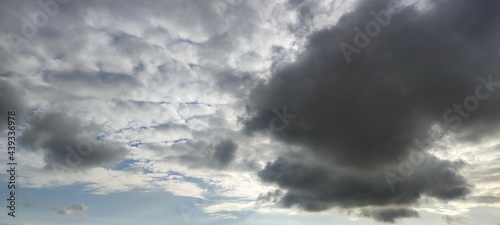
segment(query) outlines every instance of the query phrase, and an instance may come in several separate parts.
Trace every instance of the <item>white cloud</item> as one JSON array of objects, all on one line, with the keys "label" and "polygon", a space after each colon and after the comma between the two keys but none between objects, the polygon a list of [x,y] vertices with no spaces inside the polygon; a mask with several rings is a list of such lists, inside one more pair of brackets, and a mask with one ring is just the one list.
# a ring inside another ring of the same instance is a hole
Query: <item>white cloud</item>
[{"label": "white cloud", "polygon": [[87,211],[89,208],[88,206],[81,204],[75,204],[68,206],[61,209],[57,212],[63,215],[69,215],[73,214],[73,212],[83,213]]}]

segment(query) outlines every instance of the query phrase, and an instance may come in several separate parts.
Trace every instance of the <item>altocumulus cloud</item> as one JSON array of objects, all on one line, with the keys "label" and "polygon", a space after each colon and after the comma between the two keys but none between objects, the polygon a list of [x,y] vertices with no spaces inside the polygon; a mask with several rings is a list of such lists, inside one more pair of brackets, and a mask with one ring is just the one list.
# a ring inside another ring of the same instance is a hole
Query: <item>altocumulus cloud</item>
[{"label": "altocumulus cloud", "polygon": [[[121,144],[108,141],[96,141],[95,139],[101,130],[100,126],[92,123],[88,124],[84,124],[80,119],[62,112],[55,111],[41,114],[26,121],[27,127],[19,138],[19,144],[24,146],[33,151],[43,151],[46,167],[50,167],[55,163],[78,168],[88,168],[100,166],[108,166],[121,161],[128,152]],[[5,112],[15,110],[18,123],[24,119],[24,113],[28,107],[24,97],[24,91],[20,88],[5,80],[0,79],[0,111]],[[100,73],[97,75],[110,82],[117,81],[113,78],[121,75],[104,74]],[[0,122],[1,127],[6,127],[4,122]],[[86,154],[81,155],[82,151]]]},{"label": "altocumulus cloud", "polygon": [[164,158],[168,161],[179,161],[191,168],[210,168],[220,170],[225,169],[235,160],[236,152],[238,148],[238,144],[230,139],[220,139],[222,140],[217,140],[210,143],[202,140],[198,141],[188,141],[177,148],[180,151],[187,152],[177,156],[171,156]]},{"label": "altocumulus cloud", "polygon": [[[418,212],[410,208],[425,196],[443,200],[461,199],[471,192],[472,185],[459,173],[464,162],[439,159],[425,151],[426,165],[416,169],[414,174],[392,193],[389,189],[383,175],[384,171],[397,168],[400,162],[399,157],[407,158],[414,148],[414,139],[427,136],[433,127],[444,127],[461,122],[460,129],[464,142],[473,142],[489,136],[498,130],[499,96],[485,86],[480,90],[482,94],[491,94],[487,100],[479,102],[479,106],[472,115],[463,108],[464,98],[474,94],[481,81],[476,77],[481,76],[494,82],[500,81],[499,63],[494,60],[499,58],[498,45],[500,2],[463,0],[426,2],[427,7],[408,6],[392,16],[389,24],[381,29],[378,35],[359,40],[368,43],[360,54],[352,54],[352,62],[347,63],[339,45],[343,42],[351,42],[356,34],[354,27],[364,28],[368,21],[375,21],[371,14],[387,9],[388,1],[384,0],[360,1],[356,9],[340,18],[338,23],[331,28],[319,31],[311,35],[306,49],[295,62],[276,71],[269,81],[260,83],[251,93],[248,102],[248,117],[245,121],[245,131],[250,134],[267,127],[274,116],[272,109],[286,105],[289,113],[299,115],[281,132],[272,134],[274,138],[294,146],[300,146],[301,150],[282,153],[276,160],[269,162],[258,174],[264,182],[278,185],[283,191],[277,200],[263,195],[261,199],[270,199],[285,207],[296,207],[308,211],[321,211],[333,208],[360,208],[363,216],[386,222],[394,222],[397,218],[418,217]],[[443,119],[443,113],[453,106],[454,112]],[[399,207],[373,210],[369,207],[391,207],[395,205]]]}]

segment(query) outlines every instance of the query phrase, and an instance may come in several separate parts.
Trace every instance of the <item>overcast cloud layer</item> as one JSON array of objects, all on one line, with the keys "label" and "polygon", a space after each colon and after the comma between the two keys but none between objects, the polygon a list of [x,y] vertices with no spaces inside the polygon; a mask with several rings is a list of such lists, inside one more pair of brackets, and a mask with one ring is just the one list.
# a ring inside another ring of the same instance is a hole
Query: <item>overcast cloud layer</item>
[{"label": "overcast cloud layer", "polygon": [[[0,112],[16,110],[18,157],[22,170],[18,178],[24,188],[35,190],[67,190],[81,184],[80,191],[98,196],[120,193],[139,193],[162,192],[189,199],[188,204],[176,203],[175,212],[183,222],[203,214],[229,224],[256,216],[268,216],[274,221],[289,223],[300,215],[313,216],[321,225],[325,214],[362,224],[407,222],[467,224],[477,216],[476,211],[484,214],[500,209],[499,158],[500,68],[500,2],[469,0],[351,0],[310,0],[250,1],[239,0],[97,1],[8,1],[0,6]],[[76,197],[51,208],[53,215],[72,219],[98,217],[93,211],[98,205],[77,201]],[[7,119],[0,119],[1,136],[7,137]],[[481,222],[496,225],[498,221],[489,217]],[[8,162],[0,157],[1,166]],[[147,211],[160,211],[152,206]]]}]

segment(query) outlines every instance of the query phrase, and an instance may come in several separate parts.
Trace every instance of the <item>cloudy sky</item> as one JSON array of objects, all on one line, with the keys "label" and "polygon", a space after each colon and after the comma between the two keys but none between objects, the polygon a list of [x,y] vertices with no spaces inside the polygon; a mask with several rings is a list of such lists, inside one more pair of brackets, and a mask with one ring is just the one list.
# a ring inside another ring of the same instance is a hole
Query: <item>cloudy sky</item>
[{"label": "cloudy sky", "polygon": [[[500,5],[499,1],[457,0],[154,0],[149,1],[3,0],[0,9],[0,156],[1,225],[49,225],[70,224],[93,225],[144,224],[165,225],[240,224],[245,225],[268,224],[361,224],[500,225],[500,69]],[[16,217],[8,216],[9,180],[9,111],[15,111]]]}]

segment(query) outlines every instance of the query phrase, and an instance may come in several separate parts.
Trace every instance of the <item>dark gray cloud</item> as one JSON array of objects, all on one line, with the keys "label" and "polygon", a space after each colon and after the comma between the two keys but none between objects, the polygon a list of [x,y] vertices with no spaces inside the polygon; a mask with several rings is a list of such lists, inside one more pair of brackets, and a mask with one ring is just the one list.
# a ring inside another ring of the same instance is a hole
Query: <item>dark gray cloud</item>
[{"label": "dark gray cloud", "polygon": [[99,166],[107,166],[119,162],[127,154],[127,150],[120,144],[111,142],[101,141],[96,141],[95,138],[99,131],[99,127],[92,124],[84,124],[78,119],[59,112],[53,112],[35,118],[31,121],[28,129],[24,131],[20,139],[20,144],[25,146],[34,151],[44,150],[46,167],[49,168],[56,164],[63,165],[70,168],[75,168],[84,169]]},{"label": "dark gray cloud", "polygon": [[[421,11],[412,6],[406,7],[398,14],[392,14],[390,22],[386,27],[382,26],[378,35],[374,35],[360,53],[351,55],[351,63],[347,62],[339,46],[343,41],[354,46],[355,26],[364,29],[368,22],[375,20],[371,13],[387,9],[387,0],[362,1],[356,10],[343,16],[333,28],[317,32],[310,36],[306,51],[299,56],[296,62],[275,72],[270,80],[259,84],[251,93],[248,103],[248,118],[245,123],[245,132],[252,133],[268,127],[275,114],[273,108],[287,107],[287,112],[298,116],[281,132],[272,133],[275,138],[285,143],[302,147],[302,152],[285,154],[265,167],[259,174],[263,181],[277,184],[287,192],[278,203],[286,207],[296,206],[311,211],[318,211],[337,206],[342,207],[401,204],[405,205],[414,204],[423,194],[445,200],[461,198],[470,192],[470,186],[458,171],[463,163],[440,160],[427,153],[426,158],[433,162],[416,169],[415,173],[394,192],[389,190],[383,176],[384,171],[397,168],[400,162],[399,157],[407,158],[411,150],[415,148],[414,139],[428,137],[432,125],[440,125],[445,128],[459,127],[463,136],[461,141],[475,141],[477,136],[483,137],[498,129],[499,96],[493,88],[488,89],[478,77],[495,82],[500,81],[499,52],[492,46],[498,46],[499,2],[480,2],[468,0],[429,2],[432,6],[426,11]],[[479,101],[479,107],[469,112],[463,108],[465,98],[476,95],[477,87],[482,85],[479,93],[490,96],[485,100]],[[453,111],[443,118],[448,109]],[[304,160],[310,156],[314,160]]]},{"label": "dark gray cloud", "polygon": [[[0,78],[0,113],[6,118],[8,111],[14,110],[16,113],[16,119],[19,126],[19,120],[22,119],[22,115],[25,109],[24,103],[23,92],[18,88],[8,81]],[[7,121],[8,120],[4,119],[0,121],[0,131],[7,129]]]},{"label": "dark gray cloud", "polygon": [[409,217],[419,217],[419,213],[416,210],[408,208],[383,208],[381,209],[363,209],[361,212],[361,216],[366,217],[370,217],[376,220],[377,221],[387,223],[393,223],[397,221],[397,219]]},{"label": "dark gray cloud", "polygon": [[287,192],[276,202],[280,205],[286,207],[298,206],[308,211],[322,211],[336,206],[346,208],[372,206],[370,205],[385,206],[396,204],[402,205],[415,203],[423,194],[445,200],[458,198],[468,193],[469,189],[464,178],[457,174],[457,164],[447,161],[440,161],[423,166],[414,172],[411,178],[402,184],[393,192],[389,189],[385,180],[382,175],[383,169],[372,171],[355,170],[338,167],[334,165],[326,165],[318,160],[316,164],[303,162],[299,159],[287,159],[282,157],[267,164],[265,168],[258,173],[259,177],[265,182],[277,184]]},{"label": "dark gray cloud", "polygon": [[215,147],[215,151],[213,155],[213,157],[218,164],[222,166],[226,166],[229,164],[233,161],[235,157],[235,153],[238,146],[236,143],[231,140],[224,140],[220,142]]}]

